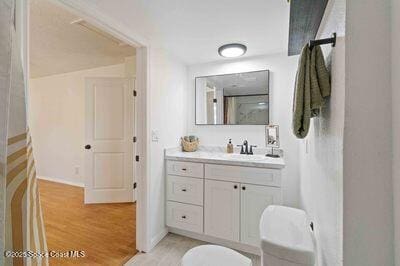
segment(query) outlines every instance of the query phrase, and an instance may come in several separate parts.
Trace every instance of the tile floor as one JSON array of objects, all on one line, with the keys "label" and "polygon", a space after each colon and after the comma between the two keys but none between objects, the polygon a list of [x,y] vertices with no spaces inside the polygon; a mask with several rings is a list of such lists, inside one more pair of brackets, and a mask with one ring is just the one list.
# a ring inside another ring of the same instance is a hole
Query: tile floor
[{"label": "tile floor", "polygon": [[[125,264],[125,266],[180,266],[180,260],[185,253],[190,249],[196,246],[206,244],[208,243],[201,241],[170,233],[149,253],[139,253],[136,255]],[[255,255],[241,252],[239,252],[253,260],[253,266],[260,266],[260,257]]]}]

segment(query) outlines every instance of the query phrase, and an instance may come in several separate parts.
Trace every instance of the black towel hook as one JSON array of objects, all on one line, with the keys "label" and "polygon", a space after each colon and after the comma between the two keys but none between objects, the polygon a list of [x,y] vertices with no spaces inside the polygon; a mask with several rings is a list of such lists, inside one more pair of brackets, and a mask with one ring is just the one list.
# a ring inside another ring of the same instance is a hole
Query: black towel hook
[{"label": "black towel hook", "polygon": [[335,47],[336,43],[336,39],[337,35],[336,33],[333,33],[331,38],[322,39],[314,40],[310,40],[309,43],[309,48],[311,49],[315,46],[327,44],[332,44],[332,47]]}]

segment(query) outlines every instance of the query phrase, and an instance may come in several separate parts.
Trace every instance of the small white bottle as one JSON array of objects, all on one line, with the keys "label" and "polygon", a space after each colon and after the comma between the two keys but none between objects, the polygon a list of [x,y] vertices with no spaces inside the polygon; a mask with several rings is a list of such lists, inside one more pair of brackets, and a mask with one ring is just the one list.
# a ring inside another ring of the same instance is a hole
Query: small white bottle
[{"label": "small white bottle", "polygon": [[229,139],[229,141],[227,145],[227,153],[233,153],[234,151],[233,145],[231,141],[231,139]]}]

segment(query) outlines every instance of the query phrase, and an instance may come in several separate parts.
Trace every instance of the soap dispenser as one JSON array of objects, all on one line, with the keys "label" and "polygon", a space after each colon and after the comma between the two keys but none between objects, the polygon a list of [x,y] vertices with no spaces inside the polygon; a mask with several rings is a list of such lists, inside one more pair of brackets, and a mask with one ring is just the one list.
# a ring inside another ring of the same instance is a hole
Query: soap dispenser
[{"label": "soap dispenser", "polygon": [[231,139],[229,139],[229,141],[227,145],[227,153],[233,153],[234,151],[233,145]]}]

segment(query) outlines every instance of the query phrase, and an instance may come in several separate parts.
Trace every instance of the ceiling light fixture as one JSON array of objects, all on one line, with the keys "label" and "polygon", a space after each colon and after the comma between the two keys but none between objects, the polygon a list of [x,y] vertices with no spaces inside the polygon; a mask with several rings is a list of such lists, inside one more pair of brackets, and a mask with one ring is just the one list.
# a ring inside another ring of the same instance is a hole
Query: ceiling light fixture
[{"label": "ceiling light fixture", "polygon": [[232,58],[241,56],[245,54],[247,50],[247,48],[245,45],[237,43],[230,43],[232,44],[227,44],[220,47],[219,46],[218,53],[223,57]]}]

